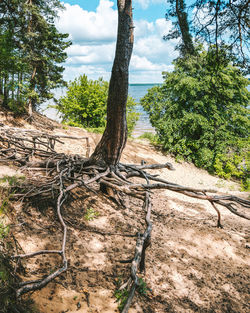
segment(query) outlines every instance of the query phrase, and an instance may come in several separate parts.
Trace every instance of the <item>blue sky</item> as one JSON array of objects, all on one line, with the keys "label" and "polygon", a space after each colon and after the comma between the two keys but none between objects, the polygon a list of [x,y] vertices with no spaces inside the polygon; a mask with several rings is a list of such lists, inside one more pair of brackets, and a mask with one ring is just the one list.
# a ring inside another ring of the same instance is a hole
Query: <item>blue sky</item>
[{"label": "blue sky", "polygon": [[[70,34],[73,45],[67,49],[68,57],[65,67],[65,71],[64,76],[65,80],[72,80],[82,74],[86,74],[89,78],[94,79],[102,76],[105,80],[109,80],[115,50],[115,46],[117,25],[117,12],[116,1],[108,0],[64,0],[65,10],[59,13],[59,18],[56,24],[59,31]],[[130,83],[157,83],[162,82],[162,71],[168,71],[173,68],[171,64],[172,60],[177,57],[177,53],[174,49],[178,41],[174,40],[166,42],[162,39],[163,35],[168,33],[171,26],[171,22],[165,20],[165,14],[167,5],[165,0],[134,0],[133,4],[134,10],[135,37],[133,54],[130,65]]]},{"label": "blue sky", "polygon": [[[163,18],[166,10],[166,0],[156,0],[152,1],[146,0],[134,0],[133,4],[134,12],[134,18],[137,19],[145,19],[150,22],[154,21],[158,18]],[[89,11],[95,11],[100,1],[98,0],[67,0],[69,1],[64,1],[62,2],[68,3],[72,5],[77,4],[82,8]],[[115,3],[115,8],[116,6],[116,1],[111,1]]]}]

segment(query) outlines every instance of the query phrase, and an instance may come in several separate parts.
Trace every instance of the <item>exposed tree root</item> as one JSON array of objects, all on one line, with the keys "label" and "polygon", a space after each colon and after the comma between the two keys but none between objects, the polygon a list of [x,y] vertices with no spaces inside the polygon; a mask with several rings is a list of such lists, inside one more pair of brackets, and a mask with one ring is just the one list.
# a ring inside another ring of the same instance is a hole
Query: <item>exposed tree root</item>
[{"label": "exposed tree root", "polygon": [[[137,271],[145,272],[145,260],[146,250],[150,243],[152,227],[151,216],[151,194],[153,189],[167,189],[197,199],[209,201],[217,213],[218,217],[217,227],[221,227],[221,217],[218,205],[226,208],[233,214],[250,220],[245,211],[250,208],[250,201],[230,195],[214,195],[216,191],[191,188],[172,183],[149,173],[145,170],[164,168],[173,169],[172,165],[168,163],[161,165],[157,164],[151,165],[144,164],[134,165],[119,164],[115,167],[104,167],[89,163],[89,158],[83,158],[77,155],[68,155],[55,152],[55,143],[60,141],[59,136],[54,136],[35,131],[2,127],[0,131],[0,162],[13,162],[21,167],[27,178],[17,193],[13,197],[21,199],[41,198],[46,197],[57,199],[57,217],[62,227],[62,242],[60,250],[45,250],[12,256],[16,259],[30,258],[44,254],[57,254],[62,258],[61,267],[45,277],[46,278],[21,283],[17,291],[17,296],[42,288],[62,273],[67,270],[68,263],[65,251],[67,239],[67,228],[61,210],[71,191],[78,187],[85,188],[96,194],[101,186],[107,191],[112,190],[112,196],[118,204],[125,205],[122,201],[122,194],[142,200],[145,213],[145,231],[138,230],[135,252],[134,257],[130,260],[121,262],[131,263],[131,275],[126,284],[121,287],[129,289],[129,295],[122,311],[124,313],[128,311],[134,296],[138,282]],[[76,138],[87,140],[87,151],[89,151],[89,145],[86,137]],[[39,172],[41,176],[37,179],[33,172]]]}]

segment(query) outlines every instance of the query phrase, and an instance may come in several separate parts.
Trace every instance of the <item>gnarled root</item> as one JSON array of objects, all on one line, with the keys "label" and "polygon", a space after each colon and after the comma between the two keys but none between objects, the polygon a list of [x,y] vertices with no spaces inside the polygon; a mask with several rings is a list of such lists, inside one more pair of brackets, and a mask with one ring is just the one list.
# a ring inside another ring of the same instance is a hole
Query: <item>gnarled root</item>
[{"label": "gnarled root", "polygon": [[[49,197],[57,199],[57,205],[56,212],[62,228],[62,242],[60,250],[45,250],[12,256],[16,259],[31,258],[35,256],[46,254],[57,254],[61,256],[62,264],[60,268],[42,279],[22,282],[17,290],[17,296],[42,288],[58,276],[67,270],[68,263],[65,251],[67,242],[67,227],[61,212],[66,199],[75,188],[85,188],[95,193],[102,187],[113,191],[112,197],[116,198],[118,204],[125,205],[119,195],[126,195],[142,200],[144,204],[142,208],[145,212],[145,228],[143,232],[139,229],[136,244],[134,257],[126,262],[131,263],[131,274],[127,284],[121,288],[129,288],[129,295],[122,311],[124,313],[128,311],[134,296],[138,282],[137,271],[145,271],[146,250],[150,244],[151,233],[153,225],[150,218],[152,209],[151,196],[152,191],[156,189],[167,189],[197,199],[209,201],[217,213],[218,217],[217,227],[221,227],[221,216],[217,206],[223,206],[233,214],[249,220],[250,218],[245,211],[250,208],[250,201],[230,195],[216,195],[215,191],[187,187],[172,183],[149,173],[145,170],[150,169],[168,168],[173,171],[173,167],[170,163],[149,165],[143,163],[142,165],[119,164],[114,168],[91,164],[88,159],[75,155],[69,155],[57,153],[54,148],[59,138],[38,133],[26,132],[25,136],[21,136],[13,131],[9,132],[4,129],[0,131],[0,161],[13,162],[22,166],[22,170],[27,174],[27,180],[12,197],[26,199]],[[40,172],[39,180],[35,178],[34,172]],[[142,179],[143,183],[135,182],[138,178]]]}]

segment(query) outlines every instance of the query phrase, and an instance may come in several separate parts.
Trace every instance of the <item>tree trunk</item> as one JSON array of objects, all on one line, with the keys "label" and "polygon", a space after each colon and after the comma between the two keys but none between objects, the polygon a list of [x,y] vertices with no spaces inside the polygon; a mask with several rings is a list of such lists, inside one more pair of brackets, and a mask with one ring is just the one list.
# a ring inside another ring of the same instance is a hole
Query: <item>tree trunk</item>
[{"label": "tree trunk", "polygon": [[[28,108],[29,120],[32,121],[33,113],[33,103],[32,98],[33,97],[29,96]],[[34,79],[36,74],[36,67],[34,67],[32,75],[30,82],[30,86],[31,88],[29,89],[33,90],[35,87]]]},{"label": "tree trunk", "polygon": [[9,74],[5,73],[4,77],[4,81],[3,96],[3,105],[6,106],[8,102],[9,93],[8,86],[8,75]]},{"label": "tree trunk", "polygon": [[[31,123],[32,122],[33,116],[33,101],[31,96],[29,96],[28,105],[28,115],[29,115],[28,119]],[[32,75],[30,81],[30,92],[33,91],[33,90],[35,87],[34,79],[36,74],[36,66],[33,66],[33,70]],[[31,11],[29,19],[28,27],[27,32],[28,34],[31,33],[32,29],[32,24],[33,16],[32,11]],[[32,0],[29,0],[28,3],[29,6],[31,6],[33,5]]]},{"label": "tree trunk", "polygon": [[193,43],[191,34],[190,34],[188,21],[187,17],[187,13],[185,11],[185,4],[184,0],[176,0],[176,12],[181,33],[182,43],[183,41],[183,47],[181,50],[184,55],[188,54],[193,55],[195,54],[195,51]]},{"label": "tree trunk", "polygon": [[115,58],[113,65],[109,88],[107,104],[107,124],[103,135],[94,152],[90,158],[90,162],[106,165],[117,165],[120,159],[121,155],[126,143],[127,137],[126,106],[128,94],[128,70],[133,47],[133,29],[132,4],[132,0],[117,0],[118,10],[118,29]]}]

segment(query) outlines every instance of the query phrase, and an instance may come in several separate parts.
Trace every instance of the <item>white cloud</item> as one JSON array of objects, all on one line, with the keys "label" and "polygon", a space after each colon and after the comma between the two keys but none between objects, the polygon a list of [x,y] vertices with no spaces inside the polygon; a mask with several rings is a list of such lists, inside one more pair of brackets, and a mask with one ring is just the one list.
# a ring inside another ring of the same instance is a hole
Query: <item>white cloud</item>
[{"label": "white cloud", "polygon": [[158,19],[153,23],[147,23],[154,25],[150,25],[150,33],[146,31],[149,26],[143,23],[140,24],[140,32],[141,36],[135,42],[134,49],[134,53],[139,56],[145,56],[153,62],[159,63],[170,63],[168,62],[179,55],[174,49],[177,42],[177,40],[165,41],[163,39],[163,35],[167,33],[171,27],[171,22],[167,21],[164,19]]},{"label": "white cloud", "polygon": [[[65,80],[72,80],[82,74],[86,74],[89,78],[94,79],[102,77],[106,80],[109,80],[115,52],[115,47],[117,27],[117,12],[113,7],[113,1],[105,0],[100,0],[99,5],[95,11],[87,11],[76,5],[65,4],[66,10],[61,14],[57,25],[60,31],[69,33],[74,45],[67,49],[68,58],[65,64],[65,69],[64,76]],[[162,72],[173,68],[170,64],[173,58],[177,58],[177,53],[174,49],[175,41],[163,41],[162,36],[166,34],[171,27],[171,22],[164,19],[158,19],[152,23],[142,19],[140,20],[135,20],[135,39],[133,53],[130,68],[130,82],[136,83],[145,82],[145,83],[162,81]],[[160,0],[151,0],[155,2]]]},{"label": "white cloud", "polygon": [[130,82],[133,83],[160,83],[163,81],[162,78],[162,71],[172,71],[173,69],[173,65],[164,65],[164,67],[160,69],[162,70],[139,71],[135,71],[131,70],[130,73]]},{"label": "white cloud", "polygon": [[170,63],[170,59],[171,60],[177,57],[178,55],[177,51],[175,51],[175,46],[173,42],[169,42],[163,41],[163,39],[158,37],[157,35],[153,35],[146,38],[142,38],[138,40],[135,44],[134,49],[134,53],[140,56],[145,56],[153,62],[160,63]]},{"label": "white cloud", "polygon": [[147,37],[152,34],[156,34],[161,38],[165,35],[171,30],[172,26],[172,22],[170,21],[165,21],[167,20],[163,18],[159,18],[161,19],[158,19],[154,22],[149,22],[145,20],[139,20],[134,22],[135,26],[135,37]]},{"label": "white cloud", "polygon": [[171,30],[172,26],[172,22],[168,20],[168,21],[164,18],[160,18],[155,21],[155,25],[157,33],[162,37],[165,35]]},{"label": "white cloud", "polygon": [[141,5],[142,9],[144,9],[148,8],[150,1],[151,0],[135,0],[135,2],[137,2]]},{"label": "white cloud", "polygon": [[115,48],[115,42],[113,42],[108,44],[90,45],[81,45],[77,44],[70,46],[67,50],[68,58],[67,63],[68,65],[85,64],[103,64],[110,63],[112,62],[114,58]]},{"label": "white cloud", "polygon": [[145,57],[146,56],[141,57],[137,55],[133,55],[131,59],[130,70],[133,71],[153,71],[157,70],[162,71],[162,64],[159,64],[153,63]]},{"label": "white cloud", "polygon": [[65,10],[60,12],[58,21],[56,25],[60,32],[66,33],[70,33],[70,39],[75,42],[88,41],[96,42],[97,41],[111,41],[115,40],[116,36],[117,26],[117,12],[111,7],[115,4],[111,1],[105,0],[100,0],[99,6],[97,7],[96,12],[90,12],[83,9],[78,5],[71,5],[67,3],[65,5]]},{"label": "white cloud", "polygon": [[64,74],[68,82],[70,79],[71,81],[80,76],[81,75],[85,74],[89,77],[88,78],[96,80],[100,77],[103,77],[105,81],[106,79],[107,81],[110,79],[110,75],[111,67],[108,72],[107,69],[107,68],[102,66],[87,65],[83,65],[74,67],[70,66],[66,66],[65,69]]},{"label": "white cloud", "polygon": [[134,32],[135,34],[135,38],[143,37],[144,36],[148,36],[148,35],[153,33],[155,29],[154,23],[153,22],[149,22],[145,20],[135,20],[134,22],[135,28]]}]

